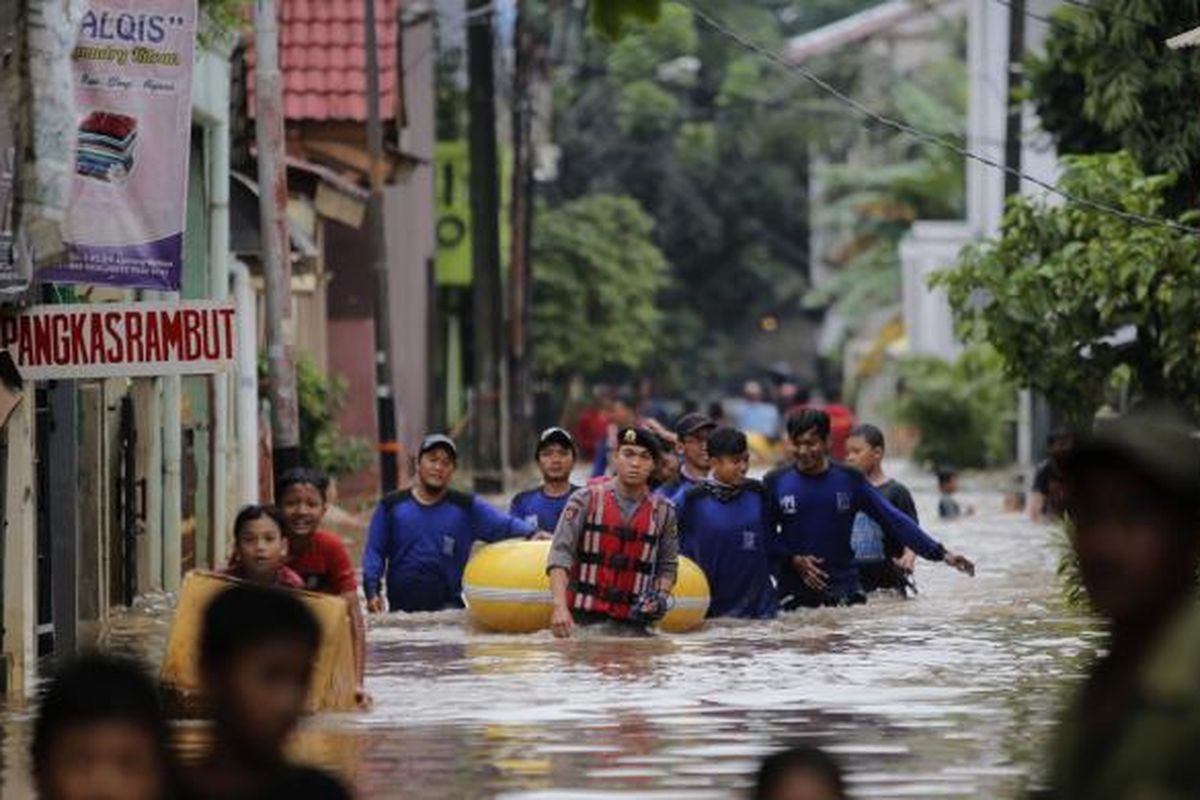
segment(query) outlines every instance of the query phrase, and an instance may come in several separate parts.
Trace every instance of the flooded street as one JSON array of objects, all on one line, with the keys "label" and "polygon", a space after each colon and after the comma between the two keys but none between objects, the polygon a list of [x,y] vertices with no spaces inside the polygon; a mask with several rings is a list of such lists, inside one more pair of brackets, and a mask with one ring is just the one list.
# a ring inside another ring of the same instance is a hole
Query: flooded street
[{"label": "flooded street", "polygon": [[[916,576],[922,593],[914,600],[881,599],[859,608],[793,614],[775,623],[717,623],[696,634],[640,639],[597,637],[557,643],[546,633],[525,637],[469,632],[461,612],[375,619],[369,633],[368,687],[378,704],[371,714],[312,718],[295,743],[296,756],[337,770],[367,798],[737,798],[761,755],[786,744],[815,743],[843,756],[857,797],[1013,797],[1036,776],[1049,722],[1064,687],[1072,683],[1098,643],[1090,622],[1062,608],[1053,574],[1056,557],[1049,529],[1035,528],[1018,515],[1000,515],[998,495],[965,495],[981,513],[960,523],[928,525],[948,546],[974,557],[980,569],[974,581],[943,567],[921,562]],[[6,714],[1,734],[5,799],[28,796],[24,773],[29,722],[27,710],[13,709]],[[135,611],[114,622],[108,642],[154,659],[166,631],[161,608]],[[911,482],[923,520],[936,520],[936,497],[929,477],[901,472]],[[204,732],[186,726],[180,736],[185,752]]]}]

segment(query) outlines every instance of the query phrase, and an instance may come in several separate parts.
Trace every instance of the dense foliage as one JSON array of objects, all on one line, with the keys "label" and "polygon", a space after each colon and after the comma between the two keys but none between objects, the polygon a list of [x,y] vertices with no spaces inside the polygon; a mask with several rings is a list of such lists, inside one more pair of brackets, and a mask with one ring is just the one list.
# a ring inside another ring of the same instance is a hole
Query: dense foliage
[{"label": "dense foliage", "polygon": [[903,389],[893,402],[892,412],[896,420],[918,428],[920,436],[914,455],[917,461],[928,465],[953,464],[960,467],[977,468],[995,466],[1011,460],[1011,434],[1015,418],[1016,396],[1015,386],[1004,377],[999,355],[986,345],[968,348],[954,363],[928,357],[907,358],[901,365]]},{"label": "dense foliage", "polygon": [[541,371],[551,377],[568,379],[579,376],[596,376],[612,368],[634,371],[641,369],[655,350],[662,330],[663,315],[654,300],[667,281],[667,266],[664,257],[650,239],[654,223],[634,200],[626,196],[597,194],[575,200],[539,216],[534,238],[535,279],[533,317],[534,355]]},{"label": "dense foliage", "polygon": [[[613,42],[591,29],[566,45],[555,73],[555,140],[562,150],[559,180],[543,187],[543,198],[550,209],[598,191],[632,195],[655,221],[655,239],[667,258],[673,279],[658,298],[668,332],[649,364],[660,388],[672,392],[710,389],[750,366],[739,356],[748,339],[758,335],[764,320],[815,317],[832,308],[852,326],[868,313],[897,304],[899,297],[898,241],[915,218],[956,218],[962,216],[965,172],[959,158],[888,130],[875,128],[804,81],[704,24],[683,4],[663,3],[655,25],[627,20],[621,37]],[[852,94],[867,97],[872,107],[962,142],[965,116],[965,42],[960,21],[946,20],[944,63],[902,66],[888,54],[865,47],[842,47],[804,64]],[[817,2],[708,0],[702,7],[731,29],[779,53],[790,39],[873,5],[869,0],[821,0]],[[824,261],[837,277],[827,288],[814,294],[808,268],[815,257]],[[829,164],[816,176],[826,191],[821,209],[811,212],[810,181],[816,163]],[[812,253],[815,223],[829,252]]]},{"label": "dense foliage", "polygon": [[[1102,403],[1113,380],[1129,380],[1134,396],[1165,398],[1193,411],[1200,410],[1200,339],[1195,322],[1200,316],[1200,236],[1160,226],[1131,222],[1086,206],[1021,198],[1009,204],[998,239],[966,250],[957,267],[935,277],[946,289],[963,337],[986,340],[1000,353],[1008,376],[1045,394],[1055,406],[1074,417],[1087,417]],[[1172,176],[1143,174],[1130,155],[1119,153],[1064,158],[1061,187],[1075,195],[1147,216],[1165,215]],[[1192,211],[1177,218],[1179,222],[1195,224],[1200,214]]]},{"label": "dense foliage", "polygon": [[1093,153],[1126,149],[1148,174],[1175,172],[1181,177],[1169,198],[1174,211],[1196,206],[1200,195],[1200,115],[1196,114],[1195,91],[1200,82],[1200,48],[1170,50],[1165,43],[1169,37],[1200,24],[1200,0],[1093,0],[1061,6],[1055,13],[1045,43],[1045,56],[1028,59],[1029,89],[1044,128],[1053,134],[1060,153]]}]

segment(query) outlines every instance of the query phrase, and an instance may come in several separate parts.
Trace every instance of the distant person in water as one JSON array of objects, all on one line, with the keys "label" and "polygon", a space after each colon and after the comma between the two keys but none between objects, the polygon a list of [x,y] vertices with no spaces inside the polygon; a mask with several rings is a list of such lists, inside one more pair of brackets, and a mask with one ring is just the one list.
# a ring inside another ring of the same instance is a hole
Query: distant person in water
[{"label": "distant person in water", "polygon": [[1197,573],[1200,566],[1200,443],[1193,420],[1162,407],[1140,410],[1083,438],[1063,465],[1067,485],[1067,511],[1075,526],[1071,539],[1090,606],[1104,622],[1107,640],[1088,650],[1099,654],[1060,723],[1050,751],[1049,789],[1034,796],[1056,800],[1130,800],[1134,798],[1200,798],[1200,606],[1197,602]]},{"label": "distant person in water", "polygon": [[974,514],[974,508],[969,505],[965,507],[960,504],[956,496],[959,490],[958,471],[953,466],[943,465],[937,469],[936,474],[939,496],[938,510],[940,519],[945,522]]},{"label": "distant person in water", "polygon": [[[917,555],[893,536],[888,534],[868,515],[860,512],[855,518],[852,536],[852,544],[864,591],[889,590],[905,593],[910,583]],[[919,519],[911,493],[903,484],[885,475],[882,466],[886,444],[883,432],[872,424],[861,424],[851,429],[846,440],[846,463],[863,473],[871,484],[891,505],[919,524]]]},{"label": "distant person in water", "polygon": [[855,605],[866,601],[851,545],[854,520],[859,512],[865,513],[890,535],[922,557],[932,561],[940,561],[972,576],[975,565],[966,557],[947,550],[907,516],[885,500],[859,471],[831,462],[829,454],[830,419],[824,411],[810,409],[790,417],[788,431],[795,447],[795,464],[769,473],[765,479],[773,530],[778,530],[775,549],[781,608],[785,610],[807,607]]},{"label": "distant person in water", "polygon": [[581,487],[570,482],[577,454],[575,441],[566,430],[560,427],[552,427],[543,431],[538,438],[535,450],[535,459],[542,478],[541,484],[535,488],[519,493],[513,497],[509,509],[510,515],[536,526],[538,530],[549,532],[553,531],[571,493]]},{"label": "distant person in water", "polygon": [[1039,464],[1035,472],[1028,508],[1030,519],[1035,522],[1055,521],[1061,517],[1065,509],[1067,500],[1067,486],[1063,466],[1070,456],[1075,443],[1074,432],[1068,429],[1059,429],[1052,432],[1047,438],[1047,458]]},{"label": "distant person in water", "polygon": [[32,730],[31,763],[37,794],[41,800],[166,800],[174,796],[169,786],[173,777],[169,727],[160,702],[158,686],[138,664],[119,658],[94,653],[66,663],[43,685]]},{"label": "distant person in water", "polygon": [[832,756],[816,748],[800,747],[776,753],[764,759],[757,774],[752,796],[753,800],[846,800],[846,786],[840,765]]},{"label": "distant person in water", "polygon": [[657,491],[677,504],[685,491],[705,481],[708,477],[711,463],[707,448],[707,442],[710,435],[717,426],[710,418],[696,411],[682,415],[676,422],[675,431],[678,443],[677,451],[680,455],[678,474],[675,479],[658,487]]},{"label": "distant person in water", "polygon": [[222,573],[228,576],[264,585],[295,589],[304,589],[304,580],[287,565],[288,543],[285,533],[286,523],[281,512],[272,505],[248,505],[240,511],[235,520],[234,527],[235,546],[232,562]]},{"label": "distant person in water", "polygon": [[186,773],[180,800],[348,800],[350,794],[338,780],[319,770],[291,765],[283,748],[303,715],[321,638],[318,622],[295,594],[251,585],[238,585],[217,595],[205,610],[201,635],[200,669],[203,694],[213,721],[212,744],[197,764]]}]

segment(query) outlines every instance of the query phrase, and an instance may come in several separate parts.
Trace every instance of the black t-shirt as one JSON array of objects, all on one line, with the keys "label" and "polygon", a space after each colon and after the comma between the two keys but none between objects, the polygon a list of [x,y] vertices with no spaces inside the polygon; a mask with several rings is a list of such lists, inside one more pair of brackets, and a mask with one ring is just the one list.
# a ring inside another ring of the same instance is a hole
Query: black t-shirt
[{"label": "black t-shirt", "polygon": [[1065,477],[1062,472],[1054,461],[1047,459],[1037,466],[1033,483],[1033,491],[1042,494],[1045,499],[1043,514],[1050,517],[1057,517],[1062,515],[1066,508],[1067,488]]},{"label": "black t-shirt", "polygon": [[[904,485],[893,479],[889,479],[883,483],[874,487],[887,501],[915,522],[919,522],[915,504],[909,491]],[[897,558],[904,553],[904,545],[890,532],[884,531],[883,536],[885,554],[890,558]]]},{"label": "black t-shirt", "polygon": [[904,485],[893,479],[890,479],[874,488],[890,503],[914,521],[919,523],[918,515],[912,495]]},{"label": "black t-shirt", "polygon": [[288,766],[283,769],[263,788],[254,792],[231,794],[210,792],[187,781],[175,797],[179,800],[353,800],[353,794],[337,779],[328,773],[314,768],[295,766]]}]

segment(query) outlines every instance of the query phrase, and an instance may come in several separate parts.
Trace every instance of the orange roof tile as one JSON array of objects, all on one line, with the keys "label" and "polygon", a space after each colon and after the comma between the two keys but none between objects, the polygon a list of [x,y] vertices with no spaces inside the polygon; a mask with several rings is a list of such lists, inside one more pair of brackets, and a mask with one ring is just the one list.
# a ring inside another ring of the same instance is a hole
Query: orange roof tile
[{"label": "orange roof tile", "polygon": [[[365,121],[367,108],[364,41],[365,36],[363,0],[279,0],[280,64],[284,85],[284,113],[287,120],[344,120]],[[397,14],[401,0],[375,0],[377,46],[380,75],[380,114],[384,120],[395,118],[397,78]],[[246,50],[249,114],[254,115],[254,44],[250,35]]]}]

